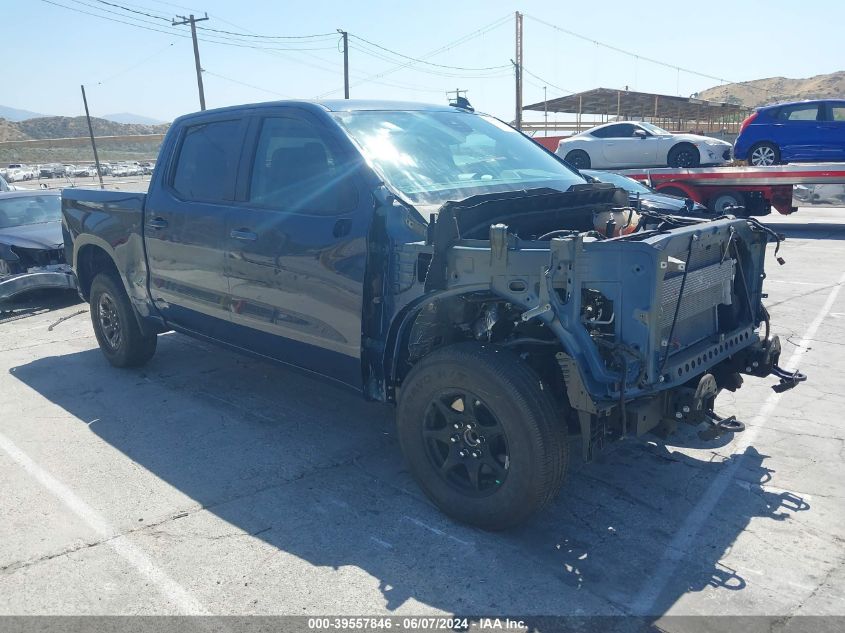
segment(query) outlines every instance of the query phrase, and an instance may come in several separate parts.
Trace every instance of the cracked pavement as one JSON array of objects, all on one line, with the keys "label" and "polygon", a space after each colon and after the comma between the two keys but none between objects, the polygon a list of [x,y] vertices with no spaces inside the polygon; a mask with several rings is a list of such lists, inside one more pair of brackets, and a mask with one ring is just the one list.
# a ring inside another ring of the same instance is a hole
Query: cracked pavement
[{"label": "cracked pavement", "polygon": [[[472,613],[557,615],[623,614],[634,612],[634,598],[652,582],[659,563],[669,555],[681,557],[648,614],[845,615],[845,479],[842,474],[845,440],[842,343],[845,332],[845,291],[821,323],[800,363],[810,381],[783,395],[773,412],[754,424],[755,440],[747,446],[731,435],[705,442],[689,427],[664,440],[649,435],[612,444],[590,464],[580,464],[577,438],[573,438],[571,468],[560,498],[537,519],[510,533],[486,533],[453,523],[431,506],[406,473],[394,434],[391,409],[305,375],[174,334],[162,335],[155,359],[144,369],[123,371],[109,367],[97,349],[85,307],[66,298],[33,304],[0,322],[0,433],[100,516],[114,532],[101,535],[8,454],[0,449],[0,614],[179,614],[183,605],[109,543],[127,542],[210,614],[397,614]],[[769,258],[767,287],[774,333],[781,335],[785,358],[792,354],[842,274],[845,251],[845,209],[802,209],[797,218],[766,218],[790,237],[781,250],[788,263],[782,267]],[[716,409],[752,423],[770,395],[773,381],[748,378],[742,390],[720,396]],[[712,512],[696,528],[683,552],[667,549],[718,477],[730,467],[736,471]]]}]

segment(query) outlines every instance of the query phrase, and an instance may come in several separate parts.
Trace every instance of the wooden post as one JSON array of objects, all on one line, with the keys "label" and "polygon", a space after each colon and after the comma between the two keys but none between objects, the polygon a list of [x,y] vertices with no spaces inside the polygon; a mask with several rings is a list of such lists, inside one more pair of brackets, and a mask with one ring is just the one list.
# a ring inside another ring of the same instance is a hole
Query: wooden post
[{"label": "wooden post", "polygon": [[103,181],[93,131],[84,85],[81,85],[81,88],[89,133],[95,160],[95,165],[101,189],[104,189]]}]

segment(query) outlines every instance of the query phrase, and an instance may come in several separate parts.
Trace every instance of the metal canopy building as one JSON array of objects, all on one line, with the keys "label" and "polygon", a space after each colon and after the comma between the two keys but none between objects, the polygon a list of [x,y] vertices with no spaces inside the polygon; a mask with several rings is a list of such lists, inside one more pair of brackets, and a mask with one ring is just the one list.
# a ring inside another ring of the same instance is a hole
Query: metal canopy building
[{"label": "metal canopy building", "polygon": [[[707,101],[699,99],[615,89],[598,88],[525,106],[523,110],[556,113],[567,113],[576,115],[576,131],[593,126],[598,122],[582,122],[583,115],[600,116],[602,121],[613,120],[645,120],[674,131],[733,131],[750,110],[740,105]],[[542,129],[543,123],[533,123],[522,126]],[[560,129],[560,126],[550,123],[548,127]],[[572,128],[571,124],[567,124],[565,128]]]}]

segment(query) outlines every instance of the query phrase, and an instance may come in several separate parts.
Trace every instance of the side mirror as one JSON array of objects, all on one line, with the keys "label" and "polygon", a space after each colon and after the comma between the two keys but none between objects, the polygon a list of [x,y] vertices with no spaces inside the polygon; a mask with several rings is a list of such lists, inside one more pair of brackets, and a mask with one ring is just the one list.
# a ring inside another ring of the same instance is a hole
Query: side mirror
[{"label": "side mirror", "polygon": [[639,137],[637,138],[643,139],[647,138],[648,135],[646,131],[641,129],[638,129],[634,131],[634,137]]}]

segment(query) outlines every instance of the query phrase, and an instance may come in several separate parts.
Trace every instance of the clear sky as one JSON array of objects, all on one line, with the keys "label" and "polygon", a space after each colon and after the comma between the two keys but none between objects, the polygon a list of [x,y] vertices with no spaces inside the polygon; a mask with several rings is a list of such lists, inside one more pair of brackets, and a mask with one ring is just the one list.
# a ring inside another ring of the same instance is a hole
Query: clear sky
[{"label": "clear sky", "polygon": [[[192,12],[212,18],[199,25],[245,35],[201,31],[200,49],[208,107],[286,98],[342,97],[342,61],[336,29],[350,32],[351,97],[445,102],[447,90],[466,89],[474,107],[509,120],[513,118],[514,84],[510,61],[514,56],[514,10],[524,11],[525,104],[542,100],[544,84],[550,97],[600,86],[687,95],[720,82],[638,59],[551,28],[540,20],[635,53],[734,82],[773,76],[805,77],[845,68],[842,44],[845,3],[837,0],[767,0],[684,2],[677,0],[573,2],[562,0],[526,0],[520,3],[497,0],[429,0],[424,2],[335,0],[285,1],[233,0],[108,0],[1,0],[2,36],[0,45],[6,78],[0,84],[0,104],[50,114],[74,116],[84,113],[78,85],[85,83],[92,114],[130,112],[165,120],[199,109],[189,26],[172,27],[163,19]],[[330,34],[320,38],[272,39],[252,36],[292,36]],[[157,32],[107,20],[103,17],[165,31]],[[395,68],[410,62],[395,53],[428,61]]]}]

